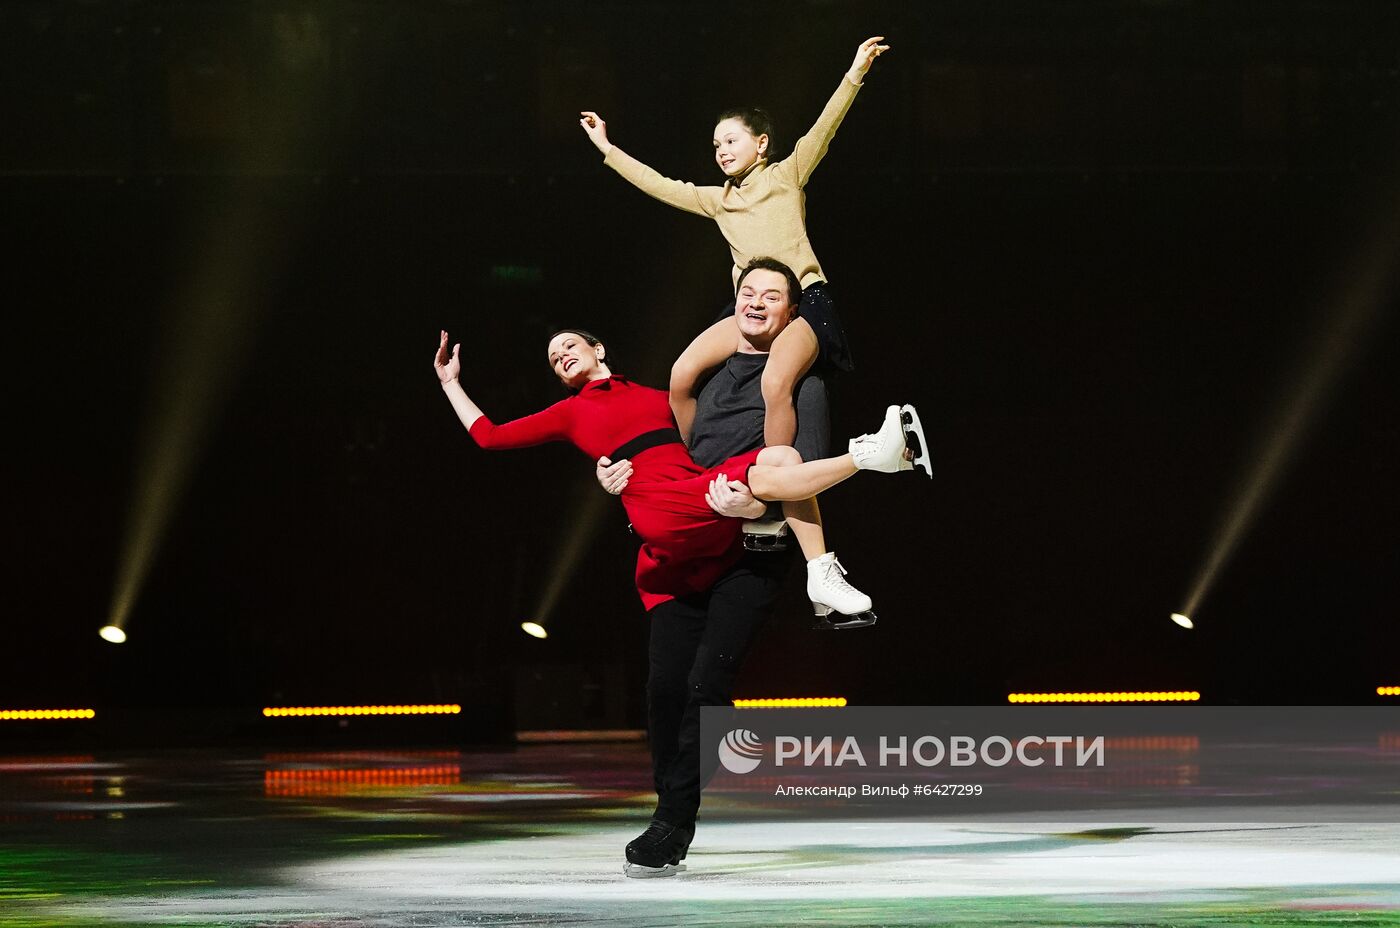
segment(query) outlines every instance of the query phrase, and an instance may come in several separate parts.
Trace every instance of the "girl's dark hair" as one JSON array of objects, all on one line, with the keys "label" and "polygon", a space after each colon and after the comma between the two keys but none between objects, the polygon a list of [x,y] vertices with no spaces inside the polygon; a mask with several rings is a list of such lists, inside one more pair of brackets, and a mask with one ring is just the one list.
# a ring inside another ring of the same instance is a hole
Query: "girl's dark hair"
[{"label": "girl's dark hair", "polygon": [[768,154],[772,152],[775,146],[775,137],[772,117],[762,108],[746,106],[728,108],[721,112],[715,120],[716,124],[732,118],[738,120],[743,123],[750,133],[756,137],[765,134],[769,136]]}]

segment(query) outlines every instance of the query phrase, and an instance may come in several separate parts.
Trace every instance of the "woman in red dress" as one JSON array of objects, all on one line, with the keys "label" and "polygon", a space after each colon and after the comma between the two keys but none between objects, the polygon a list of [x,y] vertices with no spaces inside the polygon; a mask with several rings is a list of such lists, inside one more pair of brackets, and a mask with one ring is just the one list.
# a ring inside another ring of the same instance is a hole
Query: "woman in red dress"
[{"label": "woman in red dress", "polygon": [[[755,499],[785,502],[784,515],[808,560],[828,556],[813,497],[863,469],[891,472],[911,469],[899,407],[890,407],[881,431],[852,440],[850,454],[803,463],[795,449],[783,445],[743,453],[709,469],[694,463],[677,433],[666,391],[635,384],[609,371],[604,344],[584,331],[565,330],[550,338],[547,357],[551,368],[573,395],[535,414],[498,425],[489,419],[460,385],[460,343],[448,351],[448,334],[443,330],[434,364],[439,380],[464,426],[480,447],[493,450],[521,448],[553,441],[570,441],[593,461],[602,456],[631,459],[634,471],[620,498],[643,545],[638,554],[636,584],[646,610],[672,598],[706,590],[740,558],[742,521],[717,514],[705,500],[712,481],[721,479],[746,483]],[[849,614],[870,610],[869,598],[839,579],[844,588],[813,605]],[[838,580],[845,571],[832,570]]]}]

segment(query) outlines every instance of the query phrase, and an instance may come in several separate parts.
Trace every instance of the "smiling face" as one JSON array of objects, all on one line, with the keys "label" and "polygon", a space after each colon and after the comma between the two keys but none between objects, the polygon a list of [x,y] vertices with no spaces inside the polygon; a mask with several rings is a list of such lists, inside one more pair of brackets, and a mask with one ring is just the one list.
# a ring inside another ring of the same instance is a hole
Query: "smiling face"
[{"label": "smiling face", "polygon": [[548,345],[548,360],[552,370],[569,389],[578,390],[589,381],[609,377],[611,372],[603,362],[606,350],[602,343],[590,345],[587,339],[577,333],[565,331],[553,337]]},{"label": "smiling face", "polygon": [[716,125],[713,140],[716,162],[726,175],[732,177],[742,174],[755,164],[758,159],[766,154],[769,142],[767,133],[755,136],[742,120],[732,117],[721,121]]},{"label": "smiling face", "polygon": [[735,317],[742,336],[753,347],[764,351],[792,319],[796,305],[786,277],[782,273],[764,268],[755,268],[747,273],[740,282],[735,303]]}]

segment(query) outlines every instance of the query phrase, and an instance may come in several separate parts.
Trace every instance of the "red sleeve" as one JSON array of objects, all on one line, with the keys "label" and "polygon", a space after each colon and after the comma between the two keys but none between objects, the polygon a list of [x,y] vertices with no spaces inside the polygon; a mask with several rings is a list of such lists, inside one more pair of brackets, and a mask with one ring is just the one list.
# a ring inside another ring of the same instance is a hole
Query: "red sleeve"
[{"label": "red sleeve", "polygon": [[565,399],[535,414],[497,425],[484,415],[477,419],[470,428],[469,434],[482,449],[501,450],[528,447],[552,441],[570,441],[567,429],[570,421],[569,399]]}]

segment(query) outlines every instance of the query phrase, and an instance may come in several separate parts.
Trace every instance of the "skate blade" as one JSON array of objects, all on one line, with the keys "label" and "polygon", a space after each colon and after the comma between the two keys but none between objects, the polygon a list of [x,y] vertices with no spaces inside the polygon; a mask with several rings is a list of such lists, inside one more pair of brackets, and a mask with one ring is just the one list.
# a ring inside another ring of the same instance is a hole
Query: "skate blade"
[{"label": "skate blade", "polygon": [[901,410],[901,420],[905,431],[906,445],[915,453],[914,467],[921,467],[931,479],[932,478],[931,463],[926,438],[916,409],[911,405],[905,404]]},{"label": "skate blade", "polygon": [[650,867],[628,862],[624,864],[624,875],[630,878],[655,878],[670,877],[686,870],[686,865],[682,863],[676,864],[668,864],[661,867]]},{"label": "skate blade", "polygon": [[742,538],[742,545],[745,550],[761,552],[780,552],[790,550],[785,536],[744,532]]},{"label": "skate blade", "polygon": [[814,601],[809,601],[814,611],[814,615],[819,619],[823,619],[829,616],[837,616],[838,618],[832,621],[839,622],[844,619],[848,619],[857,615],[874,615],[873,610],[865,610],[859,613],[845,614],[837,611],[834,607]]},{"label": "skate blade", "polygon": [[877,621],[877,615],[872,611],[848,615],[840,613],[830,612],[824,614],[818,613],[811,627],[816,630],[843,630],[873,626]]}]

